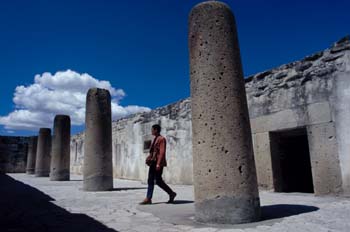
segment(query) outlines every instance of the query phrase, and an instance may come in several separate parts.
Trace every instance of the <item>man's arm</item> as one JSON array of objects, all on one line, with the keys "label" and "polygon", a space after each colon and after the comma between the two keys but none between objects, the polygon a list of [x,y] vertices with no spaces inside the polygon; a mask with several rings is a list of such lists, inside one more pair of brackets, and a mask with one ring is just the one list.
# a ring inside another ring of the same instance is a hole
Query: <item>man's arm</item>
[{"label": "man's arm", "polygon": [[165,157],[166,146],[166,142],[164,138],[160,140],[159,145],[159,159],[157,161],[157,167],[161,167],[160,166],[162,162]]},{"label": "man's arm", "polygon": [[154,148],[154,144],[156,139],[155,137],[151,144],[150,148],[150,152],[148,156],[146,158],[146,163],[152,159],[153,155],[152,152],[153,154]]}]

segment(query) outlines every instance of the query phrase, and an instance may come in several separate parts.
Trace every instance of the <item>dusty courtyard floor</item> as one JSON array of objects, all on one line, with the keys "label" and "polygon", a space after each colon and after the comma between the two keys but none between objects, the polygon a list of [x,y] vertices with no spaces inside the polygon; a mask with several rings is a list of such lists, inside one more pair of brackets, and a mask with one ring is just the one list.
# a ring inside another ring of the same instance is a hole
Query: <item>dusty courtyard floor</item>
[{"label": "dusty courtyard floor", "polygon": [[316,197],[311,194],[302,194],[298,193],[286,194],[266,192],[260,192],[262,208],[262,222],[232,226],[231,225],[219,226],[198,224],[193,221],[194,212],[193,203],[193,186],[172,186],[178,194],[177,202],[170,205],[164,203],[168,196],[157,188],[154,195],[154,205],[140,207],[137,203],[143,199],[146,191],[146,186],[137,181],[131,181],[114,179],[115,190],[108,192],[82,192],[82,176],[72,176],[70,182],[56,182],[50,181],[46,178],[37,178],[24,174],[9,174],[0,176],[0,231],[29,231],[76,231],[80,232],[93,231],[138,231],[142,232],[149,231],[272,231],[350,231],[350,198]]}]

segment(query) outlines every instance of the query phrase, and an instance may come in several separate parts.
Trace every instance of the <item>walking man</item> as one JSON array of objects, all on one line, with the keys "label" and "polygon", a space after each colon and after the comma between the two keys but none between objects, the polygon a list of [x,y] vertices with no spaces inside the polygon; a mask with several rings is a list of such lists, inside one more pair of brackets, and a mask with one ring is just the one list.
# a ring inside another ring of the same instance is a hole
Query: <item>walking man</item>
[{"label": "walking man", "polygon": [[162,177],[163,167],[167,166],[166,157],[166,139],[160,135],[161,127],[157,124],[152,126],[152,135],[155,136],[150,149],[150,154],[146,159],[146,163],[149,167],[148,180],[148,186],[147,195],[145,199],[140,204],[144,205],[145,204],[152,204],[152,199],[154,187],[155,183],[166,192],[169,196],[169,201],[166,203],[173,203],[176,196],[176,193],[163,181]]}]

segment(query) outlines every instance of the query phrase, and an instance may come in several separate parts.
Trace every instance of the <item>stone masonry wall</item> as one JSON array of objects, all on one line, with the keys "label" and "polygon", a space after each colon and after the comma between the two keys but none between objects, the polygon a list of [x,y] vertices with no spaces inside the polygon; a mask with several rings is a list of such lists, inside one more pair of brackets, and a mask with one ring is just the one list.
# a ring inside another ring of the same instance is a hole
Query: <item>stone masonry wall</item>
[{"label": "stone masonry wall", "polygon": [[0,136],[0,173],[12,173],[25,172],[26,168],[26,162],[29,137],[2,136]]},{"label": "stone masonry wall", "polygon": [[270,132],[288,130],[303,127],[307,128],[315,194],[322,194],[337,193],[344,189],[344,184],[348,183],[342,173],[346,170],[347,163],[339,159],[343,157],[348,157],[347,151],[341,151],[341,148],[348,149],[344,145],[348,140],[345,123],[339,124],[340,119],[349,120],[350,115],[346,116],[349,105],[339,110],[339,103],[346,99],[346,93],[337,91],[337,86],[341,77],[343,77],[345,84],[340,85],[345,88],[345,92],[350,90],[350,75],[346,74],[349,66],[349,51],[350,45],[348,39],[344,39],[334,44],[331,48],[304,58],[303,60],[284,65],[272,70],[266,71],[247,78],[246,83],[247,96],[253,137],[259,184],[269,189],[273,188],[275,179],[273,175],[271,155],[271,139]]}]

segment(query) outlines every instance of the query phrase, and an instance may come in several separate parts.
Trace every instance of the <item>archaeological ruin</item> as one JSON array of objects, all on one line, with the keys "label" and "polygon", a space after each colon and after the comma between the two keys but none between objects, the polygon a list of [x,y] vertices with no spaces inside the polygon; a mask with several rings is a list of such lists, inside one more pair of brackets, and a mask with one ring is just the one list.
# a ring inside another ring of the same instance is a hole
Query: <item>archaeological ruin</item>
[{"label": "archaeological ruin", "polygon": [[[118,114],[115,109],[120,106],[116,92],[107,80],[102,86],[86,79],[86,84],[73,84],[78,87],[85,86],[72,101],[80,100],[79,121],[67,110],[55,116],[51,125],[39,129],[38,133],[30,136],[0,136],[0,180],[1,194],[0,203],[1,213],[0,230],[5,227],[9,231],[76,231],[81,230],[110,232],[119,231],[181,231],[305,231],[305,227],[317,231],[349,231],[350,225],[347,214],[350,206],[350,36],[343,37],[326,49],[307,56],[300,60],[244,77],[235,15],[227,4],[217,1],[204,1],[193,7],[188,18],[189,78],[190,97],[159,108],[112,120],[112,104],[114,116]],[[85,130],[73,136],[71,124],[81,123],[85,105]],[[155,183],[166,192],[153,197]],[[173,190],[166,186],[162,179],[175,186]],[[46,115],[44,124],[54,115]],[[138,202],[148,190],[145,200]],[[64,93],[70,90],[63,85]],[[47,105],[54,105],[51,100]]]},{"label": "archaeological ruin", "polygon": [[[350,42],[348,36],[335,43],[327,49],[310,55],[300,60],[271,69],[245,78],[245,86],[250,119],[255,161],[259,188],[281,192],[310,192],[317,195],[340,194],[350,195],[350,141],[347,137],[350,133],[350,106],[348,108],[350,83]],[[148,112],[135,114],[112,122],[112,145],[113,173],[114,177],[133,180],[140,180],[145,183],[147,176],[147,168],[144,164],[144,159],[148,153],[152,137],[149,132],[152,124],[159,123],[163,127],[162,131],[168,142],[167,151],[168,166],[164,172],[164,179],[171,184],[182,184],[189,185],[193,184],[191,102],[190,97]],[[22,137],[0,136],[1,158],[0,156],[0,172],[25,172],[29,137]],[[72,136],[70,144],[71,161],[70,166],[71,174],[83,174],[84,146],[84,132]]]},{"label": "archaeological ruin", "polygon": [[[349,37],[345,37],[334,44],[329,48],[308,56],[300,60],[272,69],[245,78],[245,84],[253,142],[254,154],[259,187],[263,189],[273,190],[279,192],[311,192],[317,195],[338,194],[350,194],[350,141],[347,137],[350,133],[350,106],[348,108],[350,83],[350,44]],[[193,184],[192,147],[191,99],[187,98],[166,106],[158,108],[146,113],[140,113],[112,122],[113,172],[114,177],[136,180],[146,181],[147,171],[144,161],[152,138],[149,133],[152,124],[159,123],[163,128],[162,133],[166,136],[168,143],[167,152],[168,166],[165,170],[164,179],[168,182],[174,184]],[[81,174],[84,155],[84,132],[71,137],[71,172]]]},{"label": "archaeological ruin", "polygon": [[[256,174],[259,188],[281,192],[304,192],[318,195],[339,194],[350,195],[350,109],[348,103],[350,99],[350,37],[344,37],[327,49],[308,56],[300,60],[249,76],[244,79],[246,97],[250,123],[250,128],[245,131],[219,131],[233,141],[227,141],[225,146],[215,147],[226,152],[238,152],[235,139],[240,139],[245,148],[243,154],[249,154],[250,139],[252,139],[254,157],[234,164],[241,171],[248,167],[251,172]],[[193,166],[193,155],[198,151],[192,151],[192,138],[195,144],[200,142],[201,137],[191,132],[202,126],[192,125],[192,115],[199,119],[202,114],[194,107],[192,112],[190,98],[147,112],[135,114],[112,122],[110,129],[107,125],[111,121],[110,108],[110,96],[106,93],[99,93],[96,89],[96,95],[88,97],[86,131],[72,136],[70,140],[70,163],[70,173],[75,174],[82,174],[86,177],[94,177],[96,171],[104,162],[108,163],[97,178],[102,180],[91,184],[84,182],[86,190],[97,188],[108,189],[113,188],[111,179],[112,175],[117,178],[146,181],[147,175],[147,167],[143,162],[150,148],[152,137],[149,130],[154,123],[162,125],[162,132],[168,142],[167,150],[168,164],[163,177],[168,183],[191,185],[195,183],[193,173],[197,174]],[[246,101],[236,102],[240,93],[233,84],[225,79],[241,75],[239,58],[230,62],[213,60],[219,58],[219,53],[235,56],[231,49],[239,46],[235,44],[234,25],[224,33],[231,38],[234,43],[221,45],[220,37],[207,32],[201,32],[208,39],[199,44],[197,51],[204,52],[204,48],[218,49],[218,54],[206,54],[193,65],[192,81],[197,81],[197,66],[213,63],[217,66],[215,78],[222,79],[226,85],[214,87],[224,89],[221,93],[213,97],[208,107],[219,112],[219,105],[226,101],[230,104],[244,105]],[[0,172],[25,172],[28,167],[28,174],[33,172],[33,146],[31,137],[22,137],[0,136]],[[41,128],[37,144],[35,172],[36,176],[48,176],[50,171],[51,133],[50,128]],[[223,113],[221,118],[214,120],[226,124],[228,128],[233,128],[229,119],[235,120],[233,115],[230,119]],[[211,129],[208,123],[209,128],[200,130],[215,137],[220,132],[207,132]],[[214,147],[208,146],[209,157],[216,155]],[[105,109],[101,114],[98,110],[97,104],[104,105]],[[220,16],[214,23],[226,23]],[[200,83],[200,85],[211,84],[216,81],[211,79],[209,83]],[[103,151],[100,156],[93,156],[93,153]],[[192,94],[197,89],[195,83],[192,87]],[[210,122],[209,118],[203,118],[203,123]],[[198,99],[194,98],[194,105],[198,104]],[[250,130],[251,138],[245,133]],[[207,45],[208,41],[217,45]],[[226,96],[225,87],[229,90]],[[241,116],[246,113],[242,109]],[[214,71],[203,69],[210,73]],[[30,162],[27,164],[27,154]],[[258,197],[255,193],[251,196]]]}]

